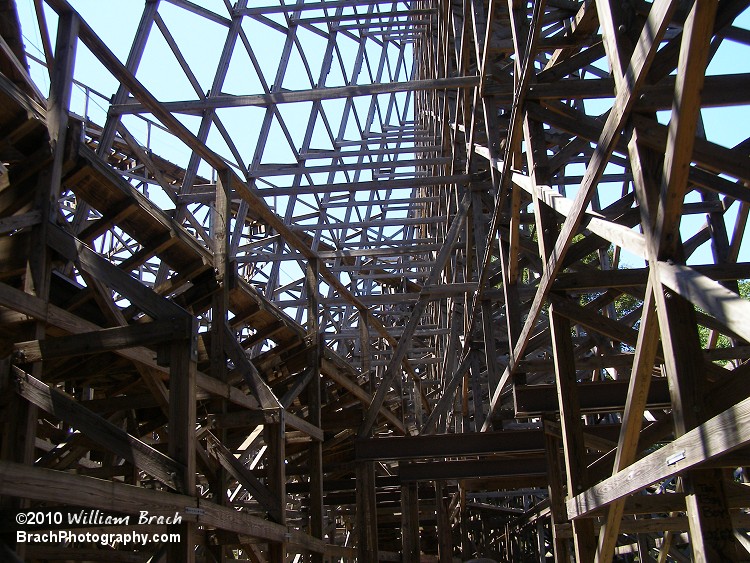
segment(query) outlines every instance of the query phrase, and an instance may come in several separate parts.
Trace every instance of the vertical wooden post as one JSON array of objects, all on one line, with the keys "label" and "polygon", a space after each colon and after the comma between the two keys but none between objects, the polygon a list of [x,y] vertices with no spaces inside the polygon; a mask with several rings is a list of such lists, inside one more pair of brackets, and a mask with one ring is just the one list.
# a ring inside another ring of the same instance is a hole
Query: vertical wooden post
[{"label": "vertical wooden post", "polygon": [[[376,491],[374,462],[359,462],[356,468],[356,511],[357,551],[358,561],[377,561],[379,549],[378,544],[378,529]],[[373,379],[374,373],[371,367],[371,357],[369,331],[366,314],[360,313],[359,325],[360,333],[362,372],[368,378],[367,387],[369,393],[373,393],[375,388]]]},{"label": "vertical wooden post", "polygon": [[[230,287],[233,274],[230,270],[231,259],[230,255],[229,224],[231,220],[231,188],[228,170],[218,171],[215,202],[212,211],[211,231],[213,242],[213,256],[216,279],[222,291],[218,292],[219,299],[214,299],[215,304],[219,309],[218,314],[225,318],[228,298],[227,294]],[[224,334],[224,330],[216,330],[216,335],[211,337],[220,338]]]},{"label": "vertical wooden post", "polygon": [[370,337],[369,328],[367,324],[367,315],[361,312],[360,311],[359,318],[360,344],[361,350],[361,369],[362,373],[367,379],[368,392],[372,393],[374,389],[373,375],[371,367],[371,360]]},{"label": "vertical wooden post", "polygon": [[[308,336],[312,344],[310,358],[313,375],[308,387],[308,420],[312,424],[320,428],[322,407],[321,402],[321,359],[323,342],[320,327],[318,289],[318,265],[317,260],[310,260],[307,266],[306,275],[306,288],[308,303]],[[310,504],[309,508],[310,532],[313,537],[323,540],[324,532],[323,478],[322,455],[322,442],[314,439],[309,446],[310,485]],[[312,553],[309,559],[314,563],[322,563],[323,558],[322,554]]]},{"label": "vertical wooden post", "polygon": [[[34,251],[29,255],[23,290],[46,301],[49,297],[51,269],[49,252],[47,250],[47,236],[49,221],[56,222],[68,125],[68,113],[71,95],[79,20],[77,14],[71,11],[61,13],[58,25],[57,39],[55,51],[55,63],[51,73],[50,95],[48,101],[47,128],[52,151],[52,163],[50,168],[39,174],[36,191],[35,206],[40,211],[42,220],[32,231],[31,244]],[[43,339],[45,334],[44,325],[40,323],[36,328],[35,338]],[[36,377],[41,376],[42,364],[35,364],[31,373]],[[36,426],[36,416],[32,424]]]},{"label": "vertical wooden post", "polygon": [[506,561],[509,563],[513,563],[515,560],[515,545],[513,539],[515,539],[507,522],[505,525],[505,540],[506,548],[505,553]]},{"label": "vertical wooden post", "polygon": [[58,25],[57,40],[55,50],[55,61],[50,80],[50,92],[48,103],[47,126],[51,145],[53,149],[53,158],[49,188],[46,192],[46,200],[44,204],[46,213],[43,217],[56,222],[60,192],[67,128],[68,130],[69,109],[72,90],[74,67],[78,39],[79,19],[75,11],[61,13]]},{"label": "vertical wooden post", "polygon": [[453,551],[452,530],[446,505],[443,497],[444,491],[444,481],[435,481],[436,511],[439,554],[439,559],[440,563],[452,563],[453,557]]},{"label": "vertical wooden post", "polygon": [[[284,409],[279,409],[277,419],[264,425],[264,435],[267,447],[265,460],[266,470],[267,487],[278,500],[277,511],[279,515],[279,524],[286,525],[286,496],[285,451],[285,413]],[[268,559],[269,563],[285,563],[286,555],[286,543],[273,543],[269,542]]]},{"label": "vertical wooden post", "polygon": [[[560,463],[560,440],[554,435],[545,431],[545,454],[547,465],[547,475],[551,514],[551,524],[555,563],[569,563],[569,541],[558,536],[558,525],[567,522],[567,516],[563,488],[563,478]],[[553,415],[545,415],[544,420],[552,423],[556,422]]]},{"label": "vertical wooden post", "polygon": [[545,530],[545,521],[540,518],[537,520],[536,527],[537,550],[539,558],[539,563],[546,563],[546,553]]},{"label": "vertical wooden post", "polygon": [[[679,227],[683,201],[687,186],[687,177],[699,110],[700,91],[706,61],[705,57],[716,6],[710,3],[696,2],[686,22],[675,89],[675,101],[661,178],[654,178],[649,165],[654,159],[639,141],[638,130],[634,131],[629,147],[635,182],[640,204],[649,206],[649,216],[643,219],[647,241],[648,257],[652,267],[650,277],[653,286],[667,378],[669,383],[676,437],[681,436],[706,420],[709,416],[705,411],[705,377],[694,306],[682,297],[662,287],[658,266],[660,260],[681,260],[682,254]],[[692,470],[682,476],[694,559],[699,562],[737,560],[739,555],[721,481],[721,470]],[[657,210],[650,200],[657,179],[661,182]]]},{"label": "vertical wooden post", "polygon": [[402,553],[402,559],[403,563],[419,563],[420,559],[419,514],[418,493],[418,484],[414,482],[402,484],[401,489]]},{"label": "vertical wooden post", "polygon": [[650,546],[649,539],[648,535],[644,534],[639,534],[635,537],[637,538],[638,552],[640,562],[647,563],[655,563],[654,559],[650,553]]},{"label": "vertical wooden post", "polygon": [[356,471],[356,502],[357,506],[356,519],[356,527],[358,534],[357,546],[358,550],[357,558],[361,561],[378,561],[378,535],[377,512],[374,462],[362,462],[357,464]]},{"label": "vertical wooden post", "polygon": [[[170,365],[169,398],[169,455],[184,467],[179,479],[181,481],[180,492],[189,496],[196,496],[196,444],[195,440],[196,408],[197,335],[197,326],[193,325],[192,338],[187,341],[176,341],[170,345],[169,359]],[[181,542],[168,545],[167,558],[169,562],[182,562],[193,563],[195,558],[196,524],[191,522],[174,525],[174,530],[180,534]]]},{"label": "vertical wooden post", "polygon": [[[586,450],[584,444],[579,402],[576,386],[576,375],[571,334],[571,326],[569,320],[555,312],[554,305],[550,305],[549,311],[556,377],[567,479],[568,495],[579,494],[587,485]],[[594,561],[596,549],[593,520],[589,518],[573,520],[574,542],[576,558],[579,563]]]},{"label": "vertical wooden post", "polygon": [[[220,289],[212,294],[210,359],[211,376],[221,381],[226,381],[227,369],[225,350],[227,334],[225,328],[228,317],[228,309],[229,291],[233,275],[229,268],[230,263],[229,236],[231,189],[228,171],[224,170],[218,172],[215,201],[212,210],[210,227],[213,244],[213,261],[216,280]],[[222,466],[216,469],[216,477],[211,484],[216,502],[221,505],[227,505],[226,488],[227,472]],[[213,545],[209,547],[218,563],[223,563],[228,555],[222,545]],[[227,413],[227,400],[218,399],[213,402],[220,413]],[[220,428],[215,430],[221,443],[226,443],[227,433],[226,429]]]},{"label": "vertical wooden post", "polygon": [[[51,258],[47,246],[47,234],[50,221],[57,221],[58,205],[65,151],[69,112],[78,37],[79,19],[75,11],[60,12],[56,41],[54,64],[50,74],[50,90],[47,107],[47,129],[52,152],[52,165],[38,173],[34,205],[41,215],[42,221],[32,229],[29,247],[33,250],[28,257],[24,279],[24,291],[45,301],[49,299],[51,276]],[[38,406],[13,398],[17,412],[8,426],[7,437],[10,443],[7,454],[14,461],[32,466],[35,458],[35,445],[38,422]],[[33,331],[33,339],[43,340],[47,334],[44,322],[36,322]],[[43,379],[43,362],[37,362],[30,369],[34,377]],[[11,502],[18,508],[26,508],[31,505],[26,498]],[[25,544],[18,544],[17,553],[22,559],[25,554]]]},{"label": "vertical wooden post", "polygon": [[[483,409],[483,395],[481,389],[480,376],[481,370],[479,352],[472,354],[471,363],[471,372],[472,403],[474,418],[474,427],[475,431],[479,432],[483,426],[485,421],[485,415]],[[493,360],[489,360],[487,363],[493,363]]]},{"label": "vertical wooden post", "polygon": [[[675,433],[678,437],[698,426],[708,418],[704,410],[704,390],[705,384],[694,307],[682,297],[667,290],[660,299],[658,308],[666,368],[672,399]],[[690,471],[683,476],[691,544],[695,562],[739,561],[739,556],[723,487],[723,478],[721,469],[699,469]]]},{"label": "vertical wooden post", "polygon": [[[506,312],[506,321],[507,325],[509,342],[513,343],[518,341],[522,330],[520,307],[520,299],[518,291],[517,278],[511,278],[508,276],[509,272],[510,256],[510,248],[508,243],[502,239],[499,240],[500,250],[501,267],[503,274],[503,287]],[[512,345],[510,351],[512,358],[513,350]]]},{"label": "vertical wooden post", "polygon": [[[492,304],[490,300],[484,298],[481,302],[482,326],[484,338],[484,348],[486,360],[488,393],[491,399],[500,378],[495,360],[497,356],[494,325],[492,321]],[[472,193],[472,214],[474,230],[474,243],[476,250],[478,268],[481,269],[483,257],[486,250],[485,246],[486,236],[484,224],[483,207],[480,189],[473,188]],[[484,424],[484,419],[481,425],[476,423],[477,430]]]},{"label": "vertical wooden post", "polygon": [[461,551],[465,558],[471,555],[469,532],[468,512],[466,509],[466,491],[460,484],[460,527],[461,547]]}]

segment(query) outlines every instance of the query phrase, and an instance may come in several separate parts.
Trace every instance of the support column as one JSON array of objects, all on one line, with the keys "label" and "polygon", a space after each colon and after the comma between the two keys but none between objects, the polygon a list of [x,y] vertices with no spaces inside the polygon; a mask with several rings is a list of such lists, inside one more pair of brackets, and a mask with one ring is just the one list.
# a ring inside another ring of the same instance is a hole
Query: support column
[{"label": "support column", "polygon": [[469,534],[468,512],[466,508],[466,490],[461,486],[459,495],[460,511],[460,527],[461,549],[462,554],[467,558],[471,553],[471,548]]},{"label": "support column", "polygon": [[[197,331],[197,326],[193,326],[193,338],[188,341],[178,341],[171,344],[169,352],[170,373],[169,384],[169,455],[183,466],[182,474],[178,476],[180,483],[180,493],[194,497],[196,493],[196,440],[195,436],[196,414]],[[181,562],[191,563],[195,562],[196,524],[192,522],[185,522],[170,527],[170,531],[180,533],[181,542],[168,545],[167,561],[176,563]]]},{"label": "support column", "polygon": [[[308,264],[306,272],[306,288],[308,303],[308,337],[311,341],[310,368],[313,372],[311,381],[308,386],[308,421],[316,427],[321,427],[321,362],[323,342],[320,328],[319,309],[318,274],[318,265],[317,260],[311,260]],[[323,473],[322,460],[322,442],[314,439],[309,446],[310,496],[309,514],[310,524],[310,534],[314,537],[322,540],[324,535]],[[309,560],[313,563],[323,563],[323,555],[319,553],[312,553]]]},{"label": "support column", "polygon": [[[550,305],[549,315],[553,346],[556,377],[567,479],[568,495],[576,495],[588,486],[587,479],[586,452],[583,439],[582,423],[576,383],[576,375],[571,334],[571,326],[569,320],[555,312],[554,305]],[[594,560],[596,549],[593,520],[588,517],[572,521],[576,559],[580,563],[587,563]]]},{"label": "support column", "polygon": [[[60,12],[55,49],[54,64],[50,72],[50,89],[47,107],[47,127],[52,156],[52,164],[40,172],[36,179],[34,206],[41,214],[41,222],[32,229],[29,243],[32,250],[27,260],[23,291],[46,301],[49,299],[51,276],[51,258],[47,242],[50,221],[56,222],[58,215],[58,202],[61,189],[61,180],[64,161],[75,59],[78,39],[79,19],[75,11]],[[28,465],[34,464],[36,433],[38,422],[38,407],[18,398],[11,393],[11,408],[16,411],[9,419],[3,439],[2,458]],[[46,336],[46,324],[38,321],[33,328],[33,338],[42,342]],[[43,381],[43,362],[36,362],[30,367],[31,375]],[[7,502],[14,509],[29,508],[30,502],[26,499],[12,499]],[[16,552],[22,560],[26,550],[25,544],[19,544]],[[9,380],[3,376],[0,386],[1,390]],[[0,507],[8,508],[3,502]],[[13,537],[11,545],[16,541]]]},{"label": "support column", "polygon": [[[264,433],[267,449],[265,457],[266,469],[266,484],[269,490],[277,500],[278,524],[286,525],[286,497],[285,452],[285,412],[282,408],[278,410],[278,420],[270,423],[266,423],[264,427]],[[285,563],[286,555],[286,543],[269,543],[268,556],[269,563]]]},{"label": "support column", "polygon": [[546,558],[545,525],[545,521],[541,519],[538,519],[536,524],[536,529],[537,549],[540,563],[546,563]]},{"label": "support column", "polygon": [[453,555],[453,551],[452,528],[450,522],[450,516],[443,498],[444,490],[444,481],[435,481],[436,509],[439,555],[439,559],[440,563],[452,563]]},{"label": "support column", "polygon": [[555,563],[568,563],[570,549],[569,540],[558,536],[558,525],[566,523],[567,519],[563,486],[563,478],[560,463],[560,440],[552,433],[546,431],[546,422],[556,423],[554,416],[549,414],[544,416],[545,426],[545,454],[547,465],[548,490],[550,502],[552,539]]},{"label": "support column", "polygon": [[[210,357],[210,370],[213,377],[220,381],[227,381],[227,367],[225,351],[226,345],[225,339],[229,337],[225,328],[228,317],[228,297],[234,274],[230,269],[231,260],[229,246],[229,223],[231,219],[231,188],[227,170],[218,172],[215,201],[212,211],[210,227],[213,244],[213,261],[216,279],[219,290],[212,294]],[[224,467],[216,467],[215,477],[210,485],[216,501],[219,505],[226,506],[227,502],[226,486],[227,480],[227,473]],[[227,551],[223,545],[211,545],[209,549],[218,563],[223,563],[227,557]],[[220,398],[212,402],[220,413],[227,413],[228,401]],[[226,444],[227,433],[226,429],[220,428],[215,430],[217,437],[222,444]]]},{"label": "support column", "polygon": [[637,534],[637,540],[639,560],[644,563],[655,563],[654,559],[650,553],[650,543],[649,538],[647,534]]},{"label": "support column", "polygon": [[362,462],[357,464],[356,473],[356,503],[357,507],[356,520],[356,527],[358,535],[357,545],[358,551],[357,556],[359,561],[378,561],[378,536],[377,513],[374,462]]},{"label": "support column", "polygon": [[[682,297],[662,288],[659,279],[658,261],[681,260],[680,219],[685,195],[688,189],[688,176],[700,112],[701,94],[717,7],[717,3],[696,1],[686,19],[682,35],[671,120],[669,126],[654,237],[649,242],[649,256],[666,369],[671,394],[676,437],[681,436],[709,419],[705,409],[705,372],[700,348],[694,305]],[[693,555],[695,562],[738,561],[739,554],[722,484],[721,470],[700,469],[686,473],[683,480]]]},{"label": "support column", "polygon": [[[356,515],[357,547],[357,556],[359,561],[378,561],[378,528],[374,462],[359,462],[356,468],[356,499],[357,511]],[[375,387],[373,379],[374,373],[371,367],[371,361],[370,338],[366,315],[360,312],[359,323],[362,367],[362,374],[367,377],[367,389],[371,395],[374,391]]]},{"label": "support column", "polygon": [[401,485],[401,516],[402,538],[402,563],[419,563],[420,559],[419,514],[418,495],[418,483],[414,482]]},{"label": "support column", "polygon": [[[663,347],[672,401],[676,437],[681,436],[709,419],[704,410],[705,376],[701,368],[703,360],[700,350],[694,306],[680,296],[665,290],[658,306]],[[723,475],[721,469],[697,469],[687,472],[683,477],[690,536],[693,553],[696,562],[740,561],[723,485]]]}]

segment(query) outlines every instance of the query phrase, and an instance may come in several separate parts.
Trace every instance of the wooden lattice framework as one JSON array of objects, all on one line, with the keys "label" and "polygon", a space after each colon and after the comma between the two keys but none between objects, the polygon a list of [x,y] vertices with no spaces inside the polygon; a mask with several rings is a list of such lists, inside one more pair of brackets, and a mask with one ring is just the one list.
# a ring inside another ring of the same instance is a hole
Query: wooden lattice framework
[{"label": "wooden lattice framework", "polygon": [[[748,28],[743,1],[473,0],[325,0],[314,2],[148,0],[116,9],[141,10],[126,53],[112,52],[114,38],[124,33],[116,11],[63,0],[29,0],[20,23],[20,0],[0,0],[0,503],[2,560],[162,561],[449,561],[485,557],[506,561],[741,561],[750,558],[749,492],[750,336],[746,222],[750,205]],[[18,543],[16,513],[90,510],[134,518],[144,509],[153,515],[181,515],[177,524],[82,527],[82,531],[175,533],[180,541]],[[731,108],[740,142],[732,146],[708,118],[715,107]],[[711,71],[714,60],[734,56],[733,74]],[[24,45],[38,35],[38,53]]]}]

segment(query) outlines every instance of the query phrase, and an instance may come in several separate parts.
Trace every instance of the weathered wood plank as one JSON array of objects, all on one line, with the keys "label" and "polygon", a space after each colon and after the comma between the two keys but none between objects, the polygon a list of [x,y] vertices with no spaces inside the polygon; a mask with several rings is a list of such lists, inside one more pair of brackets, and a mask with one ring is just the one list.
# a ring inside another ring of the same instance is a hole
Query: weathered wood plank
[{"label": "weathered wood plank", "polygon": [[688,266],[660,261],[656,265],[660,281],[676,293],[688,300],[709,314],[713,316],[733,332],[750,342],[750,325],[747,320],[750,316],[750,302],[722,285]]},{"label": "weathered wood plank", "polygon": [[279,499],[246,467],[220,442],[213,436],[211,436],[209,451],[216,455],[220,463],[234,479],[238,481],[248,492],[254,498],[259,502],[275,521],[280,521],[281,515],[279,512]]},{"label": "weathered wood plank", "polygon": [[572,519],[577,518],[608,505],[620,498],[633,494],[651,484],[671,477],[750,443],[750,398],[740,402],[626,468],[567,501],[568,516]]},{"label": "weathered wood plank", "polygon": [[[274,104],[320,101],[372,95],[425,90],[437,90],[455,88],[471,88],[479,84],[478,76],[459,77],[403,82],[396,82],[310,89],[301,91],[280,91],[267,94],[249,95],[223,95],[191,101],[162,102],[160,106],[171,113],[200,113],[208,109],[247,107],[259,106],[264,107]],[[111,106],[110,112],[114,114],[147,113],[151,111],[142,103],[127,103]]]},{"label": "weathered wood plank", "polygon": [[118,268],[77,239],[57,226],[50,224],[49,231],[49,243],[52,248],[67,259],[78,264],[80,268],[86,271],[112,289],[116,290],[153,317],[162,320],[173,318],[185,318],[190,315],[182,308],[154,292]]},{"label": "weathered wood plank", "polygon": [[267,409],[279,408],[280,404],[278,399],[268,385],[262,378],[257,369],[247,356],[245,351],[235,337],[227,323],[225,322],[223,328],[224,335],[225,352],[242,374],[243,378],[260,404],[262,408]]},{"label": "weathered wood plank", "polygon": [[[324,551],[324,544],[300,532],[289,531],[287,527],[227,507],[223,507],[210,502],[202,502],[200,498],[150,489],[57,471],[0,461],[0,494],[44,501],[54,497],[58,502],[139,516],[141,510],[146,510],[152,515],[174,516],[177,512],[183,521],[200,522],[205,525],[270,541],[288,541],[293,545],[319,552]],[[187,507],[201,509],[200,515],[186,513]]]},{"label": "weathered wood plank", "polygon": [[[196,418],[197,324],[195,319],[191,338],[173,341],[168,345],[169,377],[168,436],[168,453],[182,465],[181,480],[179,491],[190,496],[197,496],[196,484],[197,480],[196,467],[196,442],[195,438]],[[189,520],[174,526],[175,531],[180,532],[180,542],[168,545],[168,558],[192,563],[196,560],[194,546],[196,541],[197,525]]]},{"label": "weathered wood plank", "polygon": [[[625,379],[612,381],[580,382],[576,384],[581,412],[588,413],[620,412],[626,408],[626,402],[629,396],[629,381]],[[550,384],[524,385],[514,384],[513,388],[514,400],[514,405],[517,415],[522,417],[537,416],[545,412],[556,412],[558,408],[555,393],[554,386]],[[666,378],[660,378],[652,383],[646,396],[648,407],[653,408],[668,408],[671,404],[668,386]],[[628,364],[633,365],[635,360],[631,357]],[[655,366],[651,363],[651,370]],[[580,369],[584,366],[576,366]]]},{"label": "weathered wood plank", "polygon": [[[616,474],[635,460],[644,411],[648,401],[648,394],[651,384],[651,377],[657,353],[659,332],[652,284],[648,285],[646,292],[634,360],[628,387],[627,399],[623,416],[622,427],[618,442],[612,474]],[[596,557],[598,561],[606,561],[613,556],[618,534],[618,528],[624,509],[624,501],[618,500],[612,504],[607,512],[607,516],[599,535]]]},{"label": "weathered wood plank", "polygon": [[80,334],[23,342],[18,342],[12,345],[14,352],[19,355],[19,360],[23,362],[35,362],[57,358],[89,354],[95,354],[125,348],[147,345],[155,345],[176,339],[184,339],[189,337],[191,324],[186,323],[184,318],[172,320],[157,321],[114,328],[105,328],[98,331],[80,333]]},{"label": "weathered wood plank", "polygon": [[17,392],[28,401],[77,429],[84,435],[103,448],[109,450],[153,476],[166,485],[176,490],[182,487],[183,469],[181,464],[151,447],[78,403],[59,390],[52,388],[17,368],[13,368],[19,383]]},{"label": "weathered wood plank", "polygon": [[[580,406],[576,385],[576,375],[570,321],[556,312],[556,305],[551,305],[550,310],[550,328],[554,353],[555,375],[560,413],[560,421],[567,481],[568,494],[572,495],[588,486],[588,471],[586,463],[586,452],[581,421]],[[575,553],[578,561],[591,561],[597,551],[592,519],[585,519],[573,523]]]}]

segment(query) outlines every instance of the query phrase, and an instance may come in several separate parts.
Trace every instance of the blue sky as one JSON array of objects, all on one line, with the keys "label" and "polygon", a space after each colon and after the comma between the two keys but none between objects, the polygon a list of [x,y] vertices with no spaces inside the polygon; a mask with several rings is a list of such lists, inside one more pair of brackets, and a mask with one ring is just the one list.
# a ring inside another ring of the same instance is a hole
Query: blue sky
[{"label": "blue sky", "polygon": [[[226,27],[161,1],[159,12],[204,92],[210,88],[226,34]],[[165,101],[195,98],[195,93],[158,29],[154,26],[137,76],[159,99]],[[102,2],[95,0],[72,0],[72,4],[122,61],[126,59],[141,16],[142,2],[131,2],[136,10],[117,9],[117,26],[112,26],[112,10],[102,9]],[[309,64],[304,64],[296,48],[292,50],[289,68],[282,85],[291,91],[316,87],[326,40],[307,29],[299,28],[298,35]],[[708,108],[702,114],[708,139],[730,148],[748,136],[748,107]],[[274,81],[285,34],[251,18],[246,18],[243,27],[268,85]],[[245,166],[251,159],[265,112],[264,108],[220,109],[218,113],[232,138],[241,149]],[[149,137],[161,156],[182,165],[186,164],[189,153],[178,140],[136,116],[124,116],[124,123],[144,145]],[[233,94],[262,93],[261,81],[244,49],[237,44],[222,91]],[[750,72],[750,47],[725,39],[709,66],[708,75]],[[92,86],[108,98],[116,91],[117,83],[80,43],[75,74],[78,80]],[[289,130],[296,150],[302,145],[302,137],[310,115],[312,103],[279,105],[280,113]],[[262,162],[267,163],[295,163],[295,156],[275,118]],[[38,29],[35,24],[33,0],[17,0],[27,48],[32,55],[42,58]],[[106,102],[92,95],[87,102],[82,89],[74,90],[73,110],[81,114],[85,111],[94,122],[104,123]],[[358,44],[354,41],[340,38],[342,62],[347,74],[351,71]],[[337,119],[344,107],[344,100],[330,100],[323,103],[334,136],[339,126]],[[331,142],[322,121],[318,118],[311,147],[331,150]],[[706,219],[703,215],[684,216],[682,227],[684,240],[696,231]],[[337,57],[325,81],[326,86],[344,85],[346,81]],[[216,152],[232,157],[214,126],[207,142]],[[611,99],[586,102],[587,111],[593,115],[611,107]],[[32,63],[32,74],[44,91],[50,83],[44,69]],[[223,0],[202,0],[199,4],[220,14],[227,14]],[[355,105],[361,122],[367,114],[370,98],[355,98]],[[692,262],[710,262],[710,246],[707,242],[695,254]],[[195,132],[200,122],[199,116],[179,116],[183,123]],[[750,30],[750,10],[735,21],[736,26]],[[735,202],[726,214],[730,232],[739,205]],[[358,83],[367,83],[375,69],[364,67],[358,78]],[[345,138],[360,138],[352,118]],[[750,261],[748,243],[742,243],[740,261]],[[636,267],[640,260],[625,254],[623,261]],[[48,11],[51,35],[55,33],[55,15]],[[397,50],[392,48],[389,58],[391,66],[397,65]],[[269,19],[282,25],[286,22],[281,14],[273,14]],[[314,182],[327,182],[328,174],[314,174]],[[290,178],[270,178],[275,185],[284,185]],[[276,199],[277,210],[283,214],[284,199]],[[669,118],[669,112],[660,112],[659,119],[665,124]],[[619,187],[612,186],[612,200],[619,196]],[[367,54],[376,62],[379,53],[374,49]],[[339,172],[334,181],[345,182],[346,178]],[[211,172],[204,166],[200,172],[208,176]],[[362,173],[360,180],[370,179],[369,173]],[[402,105],[406,95],[399,95]],[[319,14],[305,12],[306,17]]]}]

